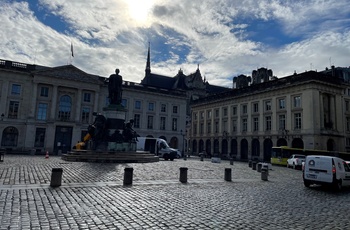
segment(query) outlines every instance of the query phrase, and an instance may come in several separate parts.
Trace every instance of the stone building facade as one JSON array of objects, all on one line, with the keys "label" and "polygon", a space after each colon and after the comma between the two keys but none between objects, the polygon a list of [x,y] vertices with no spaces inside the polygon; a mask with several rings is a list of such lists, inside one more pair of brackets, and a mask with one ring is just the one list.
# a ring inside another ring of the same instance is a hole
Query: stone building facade
[{"label": "stone building facade", "polygon": [[[321,72],[311,71],[278,79],[272,75],[272,71],[260,70],[253,72],[253,78],[242,75],[233,79],[234,88],[230,91],[200,99],[192,103],[192,121],[190,126],[189,145],[193,154],[197,154],[204,151],[208,154],[224,157],[233,157],[243,160],[255,158],[265,161],[269,161],[271,156],[271,147],[276,146],[288,146],[297,148],[340,151],[350,151],[350,107],[349,68],[334,68]],[[260,72],[266,72],[268,76],[256,76]]]},{"label": "stone building facade", "polygon": [[[47,151],[55,153],[68,151],[85,136],[89,124],[94,122],[94,113],[100,112],[109,104],[106,77],[89,74],[72,65],[53,67],[26,64],[7,60],[0,60],[0,132],[1,148],[5,148],[10,151],[19,152],[43,153]],[[212,86],[202,79],[199,69],[193,74],[186,76],[180,71],[174,78],[151,73],[149,49],[148,53],[145,76],[141,83],[130,82],[123,79],[122,103],[127,110],[125,120],[135,119],[134,130],[141,136],[159,137],[165,139],[171,147],[186,151],[186,126],[190,112],[188,103],[195,98],[205,97],[211,93],[227,90],[227,88]]]}]

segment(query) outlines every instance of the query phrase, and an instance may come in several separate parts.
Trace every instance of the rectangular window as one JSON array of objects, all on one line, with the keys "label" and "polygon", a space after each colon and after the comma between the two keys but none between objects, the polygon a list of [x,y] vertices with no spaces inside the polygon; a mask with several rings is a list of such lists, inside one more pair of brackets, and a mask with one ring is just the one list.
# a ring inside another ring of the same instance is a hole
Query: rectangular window
[{"label": "rectangular window", "polygon": [[237,120],[232,120],[232,131],[235,132],[237,131]]},{"label": "rectangular window", "polygon": [[83,101],[86,102],[91,102],[91,93],[84,93],[83,96]]},{"label": "rectangular window", "polygon": [[237,107],[235,106],[233,107],[232,108],[232,115],[237,115]]},{"label": "rectangular window", "polygon": [[37,120],[46,120],[47,116],[47,111],[48,105],[44,103],[39,103],[38,105]]},{"label": "rectangular window", "polygon": [[350,138],[346,138],[346,146],[349,147],[350,145]]},{"label": "rectangular window", "polygon": [[201,120],[205,119],[204,118],[204,112],[201,112],[200,115]]},{"label": "rectangular window", "polygon": [[285,130],[286,126],[285,128],[285,115],[279,115],[279,130]]},{"label": "rectangular window", "polygon": [[223,107],[223,116],[226,117],[228,116],[228,110],[226,106],[224,109]]},{"label": "rectangular window", "polygon": [[302,120],[301,113],[295,113],[294,116],[294,123],[295,121],[294,127],[296,130],[300,130],[302,125]]},{"label": "rectangular window", "polygon": [[88,124],[89,122],[90,112],[90,108],[85,107],[83,108],[82,109],[82,123]]},{"label": "rectangular window", "polygon": [[193,113],[194,119],[195,120],[199,119],[198,118],[198,114],[197,113]]},{"label": "rectangular window", "polygon": [[242,105],[242,114],[247,114],[247,105]]},{"label": "rectangular window", "polygon": [[293,98],[293,102],[294,108],[301,108],[301,97],[300,96],[296,96]]},{"label": "rectangular window", "polygon": [[166,117],[160,117],[160,130],[165,130],[166,124]]},{"label": "rectangular window", "polygon": [[127,99],[122,99],[121,105],[125,108],[127,108]]},{"label": "rectangular window", "polygon": [[228,130],[227,129],[228,125],[226,119],[224,122],[223,120],[222,129],[223,131],[227,132]]},{"label": "rectangular window", "polygon": [[254,113],[258,113],[259,111],[259,104],[257,103],[253,103],[253,111]]},{"label": "rectangular window", "polygon": [[148,116],[147,123],[147,128],[149,129],[153,129],[153,116]]},{"label": "rectangular window", "polygon": [[153,102],[150,102],[148,105],[148,110],[150,111],[154,111],[154,106],[155,106]]},{"label": "rectangular window", "polygon": [[208,122],[207,125],[207,132],[208,134],[211,133],[211,122]]},{"label": "rectangular window", "polygon": [[194,124],[193,127],[193,134],[196,135],[197,133],[197,124]]},{"label": "rectangular window", "polygon": [[349,101],[345,101],[345,111],[348,112],[349,112],[350,108],[349,103]]},{"label": "rectangular window", "polygon": [[271,116],[266,116],[265,119],[265,129],[266,131],[270,131],[271,129],[272,121]]},{"label": "rectangular window", "polygon": [[135,101],[135,109],[140,110],[141,108],[141,101],[137,101],[139,100]]},{"label": "rectangular window", "polygon": [[271,101],[265,101],[265,111],[271,111]]},{"label": "rectangular window", "polygon": [[216,109],[215,112],[215,117],[218,118],[219,116],[219,109]]},{"label": "rectangular window", "polygon": [[11,95],[20,95],[21,91],[21,85],[17,84],[12,84]]},{"label": "rectangular window", "polygon": [[285,109],[286,108],[285,105],[285,99],[278,99],[278,108],[281,109]]},{"label": "rectangular window", "polygon": [[8,118],[17,118],[18,116],[19,106],[19,102],[15,101],[10,101],[9,108]]},{"label": "rectangular window", "polygon": [[165,113],[166,111],[166,104],[161,104],[161,112]]},{"label": "rectangular window", "polygon": [[177,118],[173,118],[172,121],[172,131],[177,131],[177,126],[178,126],[177,122]]},{"label": "rectangular window", "polygon": [[243,118],[242,121],[242,132],[246,132],[247,130],[247,118]]},{"label": "rectangular window", "polygon": [[140,128],[140,114],[134,114],[134,128]]},{"label": "rectangular window", "polygon": [[253,131],[258,131],[259,129],[259,118],[258,117],[254,117],[253,120]]},{"label": "rectangular window", "polygon": [[204,124],[202,122],[200,125],[200,134],[203,134]]},{"label": "rectangular window", "polygon": [[346,117],[346,131],[349,132],[350,132],[350,117]]},{"label": "rectangular window", "polygon": [[219,131],[219,122],[216,121],[215,124],[215,133],[218,133]]},{"label": "rectangular window", "polygon": [[173,106],[173,113],[176,114],[178,113],[178,106]]},{"label": "rectangular window", "polygon": [[211,110],[210,110],[208,111],[207,112],[207,119],[211,119]]},{"label": "rectangular window", "polygon": [[49,88],[47,87],[41,87],[40,92],[40,96],[43,97],[48,97],[49,92]]},{"label": "rectangular window", "polygon": [[45,134],[46,130],[45,128],[36,128],[35,136],[35,140],[34,147],[44,147],[45,138]]}]

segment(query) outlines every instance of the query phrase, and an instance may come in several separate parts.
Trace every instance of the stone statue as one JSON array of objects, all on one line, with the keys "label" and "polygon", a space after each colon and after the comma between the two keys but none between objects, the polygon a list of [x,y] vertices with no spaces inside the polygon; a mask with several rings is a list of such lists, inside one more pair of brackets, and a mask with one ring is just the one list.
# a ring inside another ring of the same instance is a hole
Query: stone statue
[{"label": "stone statue", "polygon": [[110,76],[108,79],[108,84],[109,98],[110,104],[116,105],[120,105],[122,101],[122,76],[119,75],[119,69],[115,69],[115,74],[110,75]]},{"label": "stone statue", "polygon": [[122,135],[123,133],[124,141],[129,142],[133,141],[137,141],[137,136],[138,136],[136,132],[134,131],[132,127],[133,127],[134,120],[132,118],[127,124],[126,122]]}]

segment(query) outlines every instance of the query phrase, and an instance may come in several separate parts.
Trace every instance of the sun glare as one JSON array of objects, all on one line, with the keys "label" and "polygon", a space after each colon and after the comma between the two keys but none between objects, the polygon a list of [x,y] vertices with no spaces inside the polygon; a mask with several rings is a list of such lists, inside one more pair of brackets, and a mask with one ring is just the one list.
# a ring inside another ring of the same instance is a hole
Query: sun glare
[{"label": "sun glare", "polygon": [[138,23],[139,23],[143,24],[147,22],[149,12],[152,6],[153,6],[154,0],[127,0],[127,5],[128,3],[130,17]]}]

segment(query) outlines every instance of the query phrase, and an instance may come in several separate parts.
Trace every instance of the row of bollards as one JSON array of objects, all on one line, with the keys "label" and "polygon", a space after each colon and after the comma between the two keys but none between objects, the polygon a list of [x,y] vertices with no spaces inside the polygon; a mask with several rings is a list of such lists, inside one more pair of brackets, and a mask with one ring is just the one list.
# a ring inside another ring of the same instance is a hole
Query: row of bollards
[{"label": "row of bollards", "polygon": [[261,173],[261,180],[268,181],[268,169],[269,171],[268,164],[266,163],[259,162],[253,161],[249,161],[248,164],[248,166],[252,168],[252,169],[257,171]]},{"label": "row of bollards", "polygon": [[[267,181],[268,179],[268,164],[266,163],[249,162],[249,167],[252,167],[253,170],[258,170],[256,171],[261,172],[261,180]],[[57,187],[61,186],[62,177],[63,169],[61,168],[53,168],[52,170],[50,187]],[[124,175],[123,184],[124,186],[128,186],[132,185],[133,179],[133,168],[131,167],[128,167],[124,168]],[[187,180],[188,168],[184,167],[180,167],[180,175],[179,179],[181,183],[187,183]],[[227,181],[232,181],[232,169],[230,168],[225,168],[224,180]],[[229,164],[233,165],[233,160],[231,159]]]},{"label": "row of bollards", "polygon": [[[52,170],[50,186],[53,187],[57,187],[61,186],[63,170],[62,168],[53,168]],[[124,168],[124,174],[123,185],[126,186],[131,186],[133,181],[133,168],[129,167],[125,167],[127,168]],[[188,168],[184,167],[180,167],[180,177],[179,179],[181,183],[187,183],[188,173]],[[232,181],[232,169],[230,168],[225,168],[225,172],[224,179],[226,181]]]}]

